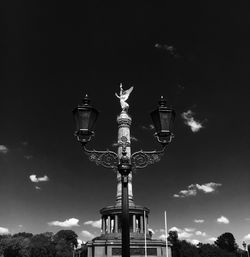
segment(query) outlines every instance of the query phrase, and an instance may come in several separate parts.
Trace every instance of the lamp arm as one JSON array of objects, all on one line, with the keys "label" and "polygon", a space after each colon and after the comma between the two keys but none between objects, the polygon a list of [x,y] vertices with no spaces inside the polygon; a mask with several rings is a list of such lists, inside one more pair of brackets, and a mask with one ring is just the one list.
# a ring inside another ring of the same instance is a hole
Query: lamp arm
[{"label": "lamp arm", "polygon": [[90,150],[85,147],[85,144],[82,144],[83,149],[85,153],[89,158],[89,160],[95,162],[98,166],[100,165],[106,168],[117,169],[118,161],[118,157],[117,153],[108,150],[104,151]]},{"label": "lamp arm", "polygon": [[131,155],[131,159],[132,169],[133,171],[139,168],[139,169],[144,168],[149,165],[154,163],[159,162],[165,151],[167,146],[167,144],[163,145],[162,149],[157,151],[158,150],[150,151],[145,151],[141,150],[136,152]]}]

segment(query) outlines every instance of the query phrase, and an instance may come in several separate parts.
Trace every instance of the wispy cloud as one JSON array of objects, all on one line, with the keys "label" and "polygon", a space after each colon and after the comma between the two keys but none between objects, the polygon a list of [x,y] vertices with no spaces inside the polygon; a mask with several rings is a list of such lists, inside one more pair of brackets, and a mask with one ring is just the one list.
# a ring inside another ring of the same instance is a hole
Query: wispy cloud
[{"label": "wispy cloud", "polygon": [[134,136],[131,135],[130,137],[131,141],[138,141],[138,139]]},{"label": "wispy cloud", "polygon": [[155,48],[160,49],[165,51],[171,55],[176,58],[180,58],[181,57],[177,52],[175,48],[171,45],[163,44],[156,43],[155,46]]},{"label": "wispy cloud", "polygon": [[250,240],[250,234],[248,234],[244,236],[244,240]]},{"label": "wispy cloud", "polygon": [[101,219],[94,221],[89,220],[91,221],[88,221],[84,222],[84,225],[91,225],[93,227],[97,228],[101,228]]},{"label": "wispy cloud", "polygon": [[196,230],[195,235],[200,236],[204,236],[202,237],[206,236],[206,233],[205,232],[197,231]]},{"label": "wispy cloud", "polygon": [[96,236],[90,232],[86,230],[83,230],[81,233],[85,238],[90,239],[94,238]]},{"label": "wispy cloud", "polygon": [[7,154],[9,150],[5,145],[0,145],[0,154]]},{"label": "wispy cloud", "polygon": [[51,226],[67,227],[79,226],[79,220],[75,218],[69,218],[71,219],[67,219],[64,221],[54,221],[47,223]]},{"label": "wispy cloud", "polygon": [[144,125],[140,127],[144,130],[150,130],[148,131],[154,130],[154,125],[152,124],[147,125],[146,126]]},{"label": "wispy cloud", "polygon": [[80,248],[83,243],[85,243],[85,242],[78,238],[77,240],[78,246],[77,248]]},{"label": "wispy cloud", "polygon": [[222,217],[217,218],[217,222],[219,223],[228,224],[230,223],[229,219],[224,216],[220,216]]},{"label": "wispy cloud", "polygon": [[204,223],[204,219],[195,219],[194,222],[197,223]]},{"label": "wispy cloud", "polygon": [[182,113],[182,115],[181,115],[184,120],[184,123],[191,128],[191,131],[195,133],[199,131],[203,127],[202,123],[194,119],[194,113],[190,110],[187,111]]},{"label": "wispy cloud", "polygon": [[207,241],[209,241],[213,242],[217,240],[217,238],[215,237],[211,237],[207,239],[209,240]]},{"label": "wispy cloud", "polygon": [[9,234],[10,233],[8,228],[2,227],[0,227],[0,234],[3,234],[1,235],[5,234]]},{"label": "wispy cloud", "polygon": [[222,184],[213,182],[209,182],[211,183],[201,184],[203,185],[196,184],[197,189],[203,191],[205,193],[211,193],[215,191],[219,186],[222,186]]},{"label": "wispy cloud", "polygon": [[186,231],[189,229],[182,229],[175,227],[173,227],[168,230],[170,231],[177,231],[178,235],[179,238],[181,239],[185,239],[190,237],[194,234],[190,232],[192,231]]},{"label": "wispy cloud", "polygon": [[34,157],[31,155],[24,155],[24,158],[28,160],[32,159]]},{"label": "wispy cloud", "polygon": [[45,175],[42,177],[38,177],[34,174],[29,176],[30,180],[34,183],[43,182],[49,181],[49,179],[47,175]]},{"label": "wispy cloud", "polygon": [[200,242],[200,241],[196,239],[192,239],[190,242],[194,245],[198,245]]},{"label": "wispy cloud", "polygon": [[[198,191],[200,191],[207,194],[215,192],[218,187],[221,186],[222,186],[222,184],[213,182],[208,182],[210,183],[202,184],[203,185],[197,184],[192,184],[187,187],[187,189],[183,190],[181,190],[178,194],[174,194],[173,197],[178,198],[183,198],[191,196],[196,196]],[[198,223],[197,221],[196,223]]]}]

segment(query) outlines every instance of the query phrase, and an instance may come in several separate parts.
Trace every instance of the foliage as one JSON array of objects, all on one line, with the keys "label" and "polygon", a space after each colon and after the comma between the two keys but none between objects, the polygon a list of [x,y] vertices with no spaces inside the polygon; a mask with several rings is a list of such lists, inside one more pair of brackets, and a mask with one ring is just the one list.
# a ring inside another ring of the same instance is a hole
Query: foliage
[{"label": "foliage", "polygon": [[[172,257],[216,257],[246,257],[244,251],[239,250],[232,234],[230,233],[225,233],[220,236],[217,240],[218,244],[204,244],[200,243],[196,246],[184,240],[179,240],[178,237],[178,233],[175,231],[170,231],[169,233],[168,240],[172,245]],[[222,248],[225,244],[227,247]],[[230,249],[231,251],[228,250]]]},{"label": "foliage", "polygon": [[55,246],[52,240],[53,236],[53,234],[49,234],[47,231],[47,233],[39,234],[32,237],[30,245],[30,252],[32,257],[45,257],[43,256],[50,257],[54,257],[55,255]]},{"label": "foliage", "polygon": [[56,244],[61,242],[63,240],[64,243],[69,246],[73,249],[73,247],[77,247],[78,244],[77,239],[78,236],[77,235],[74,231],[70,230],[61,230],[55,234],[54,239],[54,240]]},{"label": "foliage", "polygon": [[54,234],[50,232],[34,235],[30,233],[23,232],[12,235],[0,235],[0,256],[9,257],[72,257],[72,253],[74,248],[78,244],[77,239],[77,235],[74,231],[70,230],[62,230]]},{"label": "foliage", "polygon": [[218,247],[214,245],[208,244],[199,244],[199,256],[202,257],[215,257],[213,256],[220,257],[235,257],[237,256],[233,253],[230,253],[225,250],[221,249]]},{"label": "foliage", "polygon": [[5,241],[5,245],[3,253],[5,257],[29,257],[30,255],[29,247],[30,241],[30,240],[31,239],[20,236],[15,236],[17,237],[12,237],[7,239],[7,241]]},{"label": "foliage", "polygon": [[236,252],[236,251],[238,247],[235,241],[235,239],[232,233],[226,232],[219,236],[215,242],[214,242],[216,246],[218,246],[220,248],[229,252]]}]

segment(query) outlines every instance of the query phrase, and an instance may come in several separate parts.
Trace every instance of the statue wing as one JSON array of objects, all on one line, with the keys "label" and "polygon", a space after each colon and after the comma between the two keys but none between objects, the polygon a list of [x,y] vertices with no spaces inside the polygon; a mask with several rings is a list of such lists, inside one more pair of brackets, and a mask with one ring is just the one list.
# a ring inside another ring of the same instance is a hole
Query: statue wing
[{"label": "statue wing", "polygon": [[133,90],[134,87],[133,86],[131,87],[127,90],[126,89],[123,93],[124,99],[126,101]]}]

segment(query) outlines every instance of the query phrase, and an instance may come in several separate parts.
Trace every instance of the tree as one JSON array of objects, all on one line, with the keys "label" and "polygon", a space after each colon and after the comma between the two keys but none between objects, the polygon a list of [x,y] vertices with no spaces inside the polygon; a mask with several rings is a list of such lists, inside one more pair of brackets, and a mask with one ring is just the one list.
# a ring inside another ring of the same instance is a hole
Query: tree
[{"label": "tree", "polygon": [[222,249],[214,245],[208,244],[203,244],[201,243],[200,242],[198,252],[199,250],[199,256],[202,257],[215,257],[213,256],[220,257],[235,257],[235,255],[234,253],[230,253],[225,250]]},{"label": "tree", "polygon": [[33,234],[31,233],[24,232],[20,232],[18,233],[17,233],[13,235],[12,234],[12,238],[18,237],[29,238],[33,237]]},{"label": "tree", "polygon": [[75,246],[76,248],[78,244],[77,239],[78,236],[77,235],[74,231],[70,230],[61,230],[55,234],[54,239],[55,246],[56,252],[56,257],[70,257],[72,256],[72,252],[74,249]]},{"label": "tree", "polygon": [[214,242],[216,246],[217,246],[221,249],[225,250],[229,252],[236,252],[236,251],[238,247],[235,241],[235,239],[232,233],[226,232],[219,236],[215,242]]},{"label": "tree", "polygon": [[32,257],[45,257],[43,256],[50,257],[54,257],[55,255],[55,245],[52,240],[53,237],[53,233],[46,232],[46,233],[39,234],[32,237],[30,244],[30,252]]},{"label": "tree", "polygon": [[185,240],[181,240],[179,243],[180,249],[180,256],[183,257],[199,257],[199,253],[198,248],[194,245],[190,243]]},{"label": "tree", "polygon": [[168,241],[172,244],[172,253],[173,257],[180,257],[180,242],[178,238],[178,234],[177,231],[173,230],[175,231],[169,231]]},{"label": "tree", "polygon": [[29,246],[30,242],[30,238],[26,238],[19,236],[15,237],[12,237],[7,240],[4,251],[4,257],[30,257],[30,251]]},{"label": "tree", "polygon": [[56,243],[62,240],[65,240],[65,243],[73,248],[73,247],[77,247],[78,246],[77,237],[78,237],[76,233],[74,231],[70,230],[61,230],[59,231],[55,234],[54,239],[55,243]]}]

